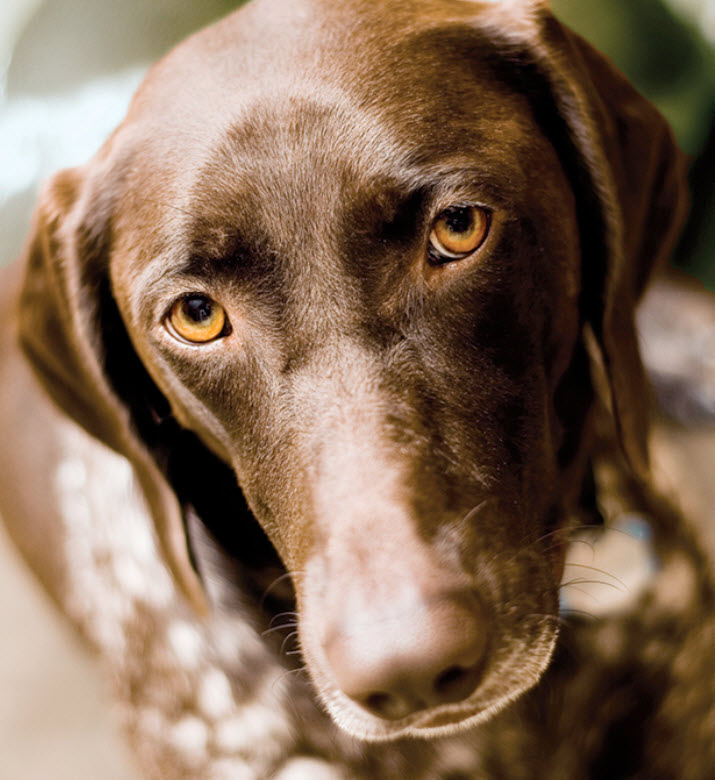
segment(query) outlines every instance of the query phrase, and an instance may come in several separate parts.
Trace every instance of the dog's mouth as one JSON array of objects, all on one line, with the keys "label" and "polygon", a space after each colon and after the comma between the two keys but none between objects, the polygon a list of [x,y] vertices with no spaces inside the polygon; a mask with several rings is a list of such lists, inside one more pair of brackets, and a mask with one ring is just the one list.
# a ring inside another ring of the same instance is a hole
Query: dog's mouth
[{"label": "dog's mouth", "polygon": [[[558,621],[549,611],[540,614],[538,627],[534,622],[525,626],[520,637],[511,631],[489,643],[477,664],[464,670],[447,668],[445,675],[455,677],[456,685],[452,696],[442,695],[442,701],[411,699],[411,706],[401,708],[379,700],[386,693],[374,693],[375,700],[358,698],[336,683],[332,667],[321,648],[308,641],[303,643],[303,655],[320,699],[337,726],[354,737],[367,741],[390,741],[406,737],[430,739],[449,736],[467,730],[487,721],[536,684],[548,666],[556,643]],[[301,632],[306,637],[311,633],[309,628]]]},{"label": "dog's mouth", "polygon": [[526,668],[521,665],[514,667],[515,674],[508,680],[499,685],[494,684],[500,675],[496,671],[465,701],[421,710],[399,720],[389,720],[375,716],[350,700],[341,691],[322,692],[321,699],[336,725],[356,738],[368,741],[391,741],[403,738],[432,739],[446,737],[468,730],[486,722],[518,698],[538,682],[549,663],[555,645],[556,633],[537,654],[538,658],[532,657]]}]

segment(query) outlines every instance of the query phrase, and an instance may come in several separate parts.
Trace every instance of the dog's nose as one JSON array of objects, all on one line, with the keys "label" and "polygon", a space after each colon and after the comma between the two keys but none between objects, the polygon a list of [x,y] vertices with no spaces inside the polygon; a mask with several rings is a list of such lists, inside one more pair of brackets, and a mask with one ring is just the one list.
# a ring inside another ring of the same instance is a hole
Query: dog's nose
[{"label": "dog's nose", "polygon": [[480,679],[486,647],[483,612],[477,598],[471,592],[441,596],[401,609],[395,604],[384,610],[367,609],[361,614],[349,614],[342,619],[340,630],[333,631],[325,645],[326,656],[339,686],[345,694],[376,716],[388,720],[398,720],[421,710],[466,699],[474,692]]}]

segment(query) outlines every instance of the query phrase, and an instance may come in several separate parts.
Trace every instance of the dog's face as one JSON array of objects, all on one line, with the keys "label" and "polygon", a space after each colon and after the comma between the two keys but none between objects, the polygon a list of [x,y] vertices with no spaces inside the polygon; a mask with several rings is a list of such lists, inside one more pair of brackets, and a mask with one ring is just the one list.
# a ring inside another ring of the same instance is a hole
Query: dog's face
[{"label": "dog's face", "polygon": [[[302,652],[319,695],[338,724],[357,736],[374,739],[439,734],[485,718],[534,684],[548,663],[557,634],[557,594],[563,560],[562,529],[579,474],[577,449],[591,397],[582,358],[584,228],[573,142],[564,143],[565,122],[541,117],[485,30],[474,24],[477,2],[390,3],[390,14],[370,3],[257,3],[178,49],[150,73],[123,125],[85,173],[63,186],[74,206],[77,249],[102,245],[80,274],[86,286],[106,284],[136,354],[182,427],[231,468],[255,516],[294,577]],[[223,506],[223,523],[232,524],[232,506]]]},{"label": "dog's face", "polygon": [[[208,85],[212,130],[187,141],[181,106],[157,145],[144,146],[116,225],[117,245],[109,264],[116,297],[135,346],[180,421],[233,466],[250,505],[296,579],[302,650],[317,684],[338,719],[356,733],[372,735],[431,730],[488,712],[534,683],[547,662],[554,642],[560,548],[551,534],[561,517],[557,456],[561,436],[553,395],[572,353],[578,332],[579,248],[573,195],[554,149],[531,115],[525,98],[502,85],[477,54],[465,69],[466,50],[481,43],[466,30],[405,24],[370,62],[355,62],[349,76],[311,63],[316,45],[311,19],[289,60],[279,57],[274,29],[265,29],[265,55],[241,64],[241,86]],[[153,118],[167,81],[152,79],[142,112]]]}]

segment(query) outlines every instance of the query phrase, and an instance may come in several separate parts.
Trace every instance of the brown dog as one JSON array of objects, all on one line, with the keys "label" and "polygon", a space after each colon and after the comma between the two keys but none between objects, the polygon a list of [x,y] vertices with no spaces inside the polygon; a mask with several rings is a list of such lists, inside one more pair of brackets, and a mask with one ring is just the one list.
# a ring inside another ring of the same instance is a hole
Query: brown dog
[{"label": "brown dog", "polygon": [[[260,0],[185,42],[151,70],[120,127],[87,166],[59,173],[44,188],[22,269],[6,276],[0,388],[6,448],[0,476],[0,507],[20,548],[64,609],[98,647],[115,675],[145,772],[154,777],[297,777],[301,754],[324,756],[336,777],[348,766],[355,777],[448,777],[451,761],[473,773],[490,771],[472,750],[467,764],[451,742],[364,748],[332,731],[312,701],[315,695],[340,729],[363,741],[445,736],[485,722],[539,682],[551,660],[558,634],[558,599],[565,535],[588,480],[594,395],[583,333],[591,332],[603,358],[620,445],[635,475],[648,478],[647,391],[635,335],[634,309],[649,276],[671,248],[684,211],[682,161],[663,120],[597,52],[554,20],[544,2]],[[286,653],[270,630],[288,624],[299,633],[301,660]],[[304,662],[314,687],[307,688],[284,672]]]}]

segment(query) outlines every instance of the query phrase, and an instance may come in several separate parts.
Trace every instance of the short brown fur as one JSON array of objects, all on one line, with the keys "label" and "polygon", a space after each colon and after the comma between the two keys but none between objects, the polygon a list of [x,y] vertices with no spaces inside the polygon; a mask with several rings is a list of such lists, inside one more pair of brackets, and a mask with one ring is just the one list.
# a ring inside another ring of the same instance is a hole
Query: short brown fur
[{"label": "short brown fur", "polygon": [[[0,481],[0,506],[19,545],[55,597],[106,657],[119,681],[128,725],[147,776],[208,778],[245,764],[256,777],[282,776],[301,755],[314,755],[333,776],[408,777],[446,777],[461,760],[470,776],[532,777],[528,760],[506,775],[496,768],[508,751],[513,699],[532,706],[559,639],[558,595],[567,530],[578,520],[596,440],[590,358],[601,360],[621,454],[633,484],[648,485],[648,391],[633,324],[636,302],[673,245],[685,208],[683,160],[662,117],[598,53],[556,21],[542,2],[515,2],[508,17],[500,4],[447,1],[390,3],[259,0],[178,47],[150,71],[122,124],[87,166],[58,174],[43,189],[21,271],[10,272],[17,315],[6,328],[8,363],[1,377],[5,435],[19,444]],[[107,446],[130,464],[144,522],[152,529],[176,587],[168,597],[125,593],[118,651],[97,628],[102,603],[77,598],[78,579],[63,545],[69,528],[67,482],[51,482],[63,463],[110,458]],[[147,725],[153,716],[174,724],[199,685],[164,641],[181,622],[200,637],[200,663],[226,676],[238,717],[252,696],[274,715],[256,744],[223,749],[216,723],[199,756]],[[491,227],[483,247],[462,261],[438,265],[427,254],[430,225],[442,209],[465,202],[489,209]],[[201,293],[222,304],[232,326],[227,336],[199,348],[176,342],[164,325],[170,304],[186,293]],[[284,655],[271,632],[286,611],[300,633],[300,661]],[[626,776],[588,773],[600,760],[589,754],[580,768],[564,757],[553,777]],[[316,701],[348,735],[384,746],[362,747],[332,730]],[[305,662],[314,689],[281,675]],[[279,681],[282,697],[257,690],[263,679]],[[430,737],[430,745],[401,743],[403,737]],[[49,475],[44,486],[25,487],[38,473]],[[37,539],[56,536],[50,551]]]}]

